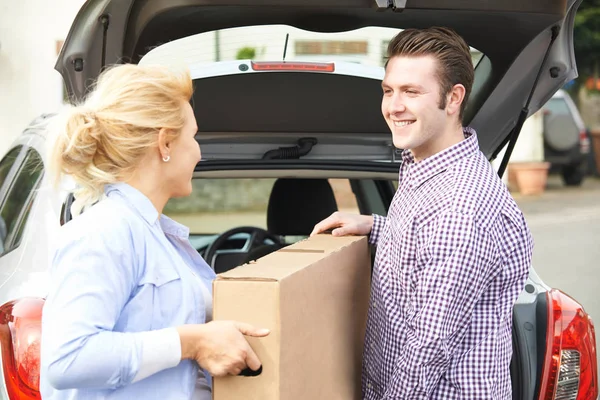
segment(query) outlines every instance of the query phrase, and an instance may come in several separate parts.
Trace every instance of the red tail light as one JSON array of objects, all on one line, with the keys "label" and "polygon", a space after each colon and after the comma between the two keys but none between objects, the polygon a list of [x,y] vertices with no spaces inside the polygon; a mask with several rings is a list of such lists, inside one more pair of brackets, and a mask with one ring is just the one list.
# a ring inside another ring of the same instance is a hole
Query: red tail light
[{"label": "red tail light", "polygon": [[539,400],[596,400],[598,396],[598,381],[595,332],[592,320],[584,311],[582,306],[569,296],[557,290],[551,290],[548,294],[548,320],[546,350]]},{"label": "red tail light", "polygon": [[39,392],[40,368],[41,318],[44,300],[37,298],[24,298],[19,300],[10,302],[0,306],[0,341],[4,378],[8,395],[11,400],[42,399]]},{"label": "red tail light", "polygon": [[589,153],[590,151],[590,140],[587,134],[586,130],[581,130],[579,136],[580,149],[581,153]]}]

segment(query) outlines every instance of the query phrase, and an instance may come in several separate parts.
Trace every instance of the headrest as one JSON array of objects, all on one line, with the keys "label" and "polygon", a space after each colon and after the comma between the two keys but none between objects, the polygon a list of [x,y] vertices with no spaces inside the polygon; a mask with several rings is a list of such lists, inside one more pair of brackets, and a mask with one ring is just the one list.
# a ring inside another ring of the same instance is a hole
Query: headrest
[{"label": "headrest", "polygon": [[338,210],[337,205],[332,188],[326,179],[282,179],[277,180],[274,185],[270,196],[267,215],[267,225],[269,232],[278,235],[308,236],[316,224]]}]

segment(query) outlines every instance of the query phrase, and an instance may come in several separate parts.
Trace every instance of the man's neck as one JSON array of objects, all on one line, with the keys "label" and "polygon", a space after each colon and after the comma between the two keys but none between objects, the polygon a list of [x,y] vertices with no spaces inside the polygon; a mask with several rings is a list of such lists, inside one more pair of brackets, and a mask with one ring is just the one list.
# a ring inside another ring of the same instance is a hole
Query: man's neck
[{"label": "man's neck", "polygon": [[426,147],[421,147],[417,149],[411,149],[411,152],[414,158],[415,162],[419,162],[443,151],[459,143],[465,139],[464,133],[462,125],[453,126],[446,132],[438,137],[432,142],[428,143]]}]

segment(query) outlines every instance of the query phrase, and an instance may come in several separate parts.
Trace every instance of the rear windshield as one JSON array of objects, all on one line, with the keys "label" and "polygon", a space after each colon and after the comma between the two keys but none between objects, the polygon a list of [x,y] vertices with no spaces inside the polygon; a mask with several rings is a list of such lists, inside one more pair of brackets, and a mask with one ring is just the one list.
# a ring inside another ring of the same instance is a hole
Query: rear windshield
[{"label": "rear windshield", "polygon": [[[373,66],[384,66],[388,42],[401,30],[381,27],[366,27],[356,30],[337,33],[321,33],[307,31],[284,25],[266,25],[242,27],[207,32],[166,43],[154,49],[144,56],[141,62],[148,63],[181,62],[187,64],[197,64],[248,59],[259,61],[278,61],[283,59],[285,51],[285,60],[310,61],[340,61],[353,62]],[[474,66],[481,59],[482,53],[471,47]],[[289,33],[289,38],[286,45],[286,37]]]}]

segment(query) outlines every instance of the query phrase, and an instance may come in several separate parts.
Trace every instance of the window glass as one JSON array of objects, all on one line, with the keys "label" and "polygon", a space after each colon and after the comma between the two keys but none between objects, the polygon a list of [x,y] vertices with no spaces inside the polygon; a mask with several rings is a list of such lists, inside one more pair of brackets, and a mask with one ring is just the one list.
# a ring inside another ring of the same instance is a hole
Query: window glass
[{"label": "window glass", "polygon": [[[143,57],[140,63],[162,63],[181,62],[191,64],[207,64],[220,61],[229,61],[247,59],[258,61],[277,61],[282,60],[285,52],[285,61],[320,61],[331,62],[344,61],[379,67],[383,66],[386,60],[387,44],[401,29],[372,26],[366,26],[356,30],[337,32],[313,32],[286,25],[261,25],[259,26],[244,26],[205,32],[171,41],[154,48]],[[470,48],[474,65],[482,58],[482,53],[474,48]],[[289,33],[289,40],[285,49],[286,37]]]},{"label": "window glass", "polygon": [[9,151],[4,158],[0,162],[0,188],[4,184],[9,172],[14,164],[23,146],[18,146]]},{"label": "window glass", "polygon": [[164,210],[164,214],[188,227],[193,234],[211,234],[220,233],[233,228],[243,226],[254,226],[266,229],[266,214],[270,193],[276,179],[195,179],[192,181],[193,189],[192,194],[187,197],[170,200]]},{"label": "window glass", "polygon": [[550,100],[542,107],[554,115],[570,115],[570,111],[567,104],[565,100],[560,98],[555,98]]},{"label": "window glass", "polygon": [[353,192],[350,183],[349,179],[329,179],[329,182],[332,187],[338,208],[339,211],[360,214],[355,194]]},{"label": "window glass", "polygon": [[27,154],[0,210],[0,241],[2,244],[1,253],[3,254],[17,247],[20,243],[30,210],[35,197],[36,191],[43,173],[43,164],[40,156],[35,150],[29,149]]},{"label": "window glass", "polygon": [[[193,187],[192,195],[188,197],[170,200],[164,210],[164,214],[190,228],[190,234],[218,234],[230,229],[242,226],[254,226],[267,229],[267,211],[270,195],[276,179],[249,179],[194,179],[192,183]],[[329,179],[339,210],[344,211],[358,213],[358,208],[356,198],[352,190],[348,179]]]}]

